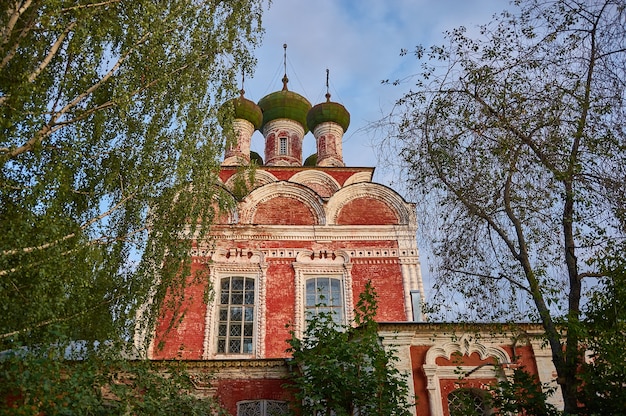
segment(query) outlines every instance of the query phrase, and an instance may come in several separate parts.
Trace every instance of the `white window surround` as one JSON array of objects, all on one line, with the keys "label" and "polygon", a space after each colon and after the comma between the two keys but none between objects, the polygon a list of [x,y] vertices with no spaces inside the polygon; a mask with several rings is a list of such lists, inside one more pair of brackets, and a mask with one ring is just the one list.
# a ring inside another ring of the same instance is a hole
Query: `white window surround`
[{"label": "white window surround", "polygon": [[[220,358],[263,358],[265,351],[264,341],[266,330],[265,316],[266,304],[266,278],[267,266],[263,259],[263,254],[257,251],[242,249],[234,249],[228,250],[220,249],[213,252],[211,258],[213,262],[209,263],[211,295],[208,301],[205,322],[205,332],[203,350],[203,359]],[[218,313],[220,301],[219,300],[221,279],[235,276],[255,279],[255,305],[253,354],[226,354],[217,352],[217,333],[219,321]]]},{"label": "white window surround", "polygon": [[353,319],[353,302],[352,279],[351,272],[352,266],[348,254],[342,251],[319,251],[303,250],[297,254],[293,267],[295,271],[295,316],[294,329],[297,336],[300,337],[305,329],[305,302],[306,280],[310,278],[321,277],[326,277],[339,280],[342,284],[343,306],[344,323],[350,323]]},{"label": "white window surround", "polygon": [[[465,334],[456,342],[449,342],[431,347],[426,354],[423,370],[427,379],[427,388],[429,397],[430,415],[443,415],[443,405],[440,379],[457,380],[463,375],[463,379],[494,379],[502,380],[513,371],[504,365],[512,363],[510,357],[506,351],[497,345],[485,345],[469,335]],[[458,365],[440,366],[436,364],[436,359],[440,357],[451,360],[454,353],[468,356],[476,352],[482,361],[492,357],[503,366],[494,366],[488,365],[483,367]]]}]

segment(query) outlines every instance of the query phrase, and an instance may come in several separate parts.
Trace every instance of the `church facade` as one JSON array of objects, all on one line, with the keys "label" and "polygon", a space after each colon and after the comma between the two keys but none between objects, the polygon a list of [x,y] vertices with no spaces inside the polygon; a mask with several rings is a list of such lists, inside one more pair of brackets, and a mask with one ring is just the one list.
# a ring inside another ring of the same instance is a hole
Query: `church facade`
[{"label": "church facade", "polygon": [[[325,309],[345,323],[352,322],[353,308],[368,281],[372,283],[379,297],[378,321],[383,342],[398,351],[398,367],[406,374],[415,415],[455,415],[457,403],[473,396],[478,414],[490,414],[480,400],[486,386],[510,373],[515,366],[523,366],[547,382],[553,379],[550,355],[536,338],[541,329],[529,324],[493,337],[494,328],[487,325],[465,327],[427,322],[420,308],[425,296],[416,241],[417,223],[414,206],[389,187],[372,182],[373,168],[344,166],[341,140],[349,125],[349,113],[342,105],[329,100],[313,107],[306,98],[289,90],[286,75],[282,90],[267,95],[256,104],[242,96],[231,101],[236,138],[225,154],[220,175],[221,185],[231,193],[234,208],[213,225],[209,240],[192,242],[192,275],[185,290],[182,319],[172,328],[167,309],[157,324],[148,356],[154,360],[186,360],[196,375],[197,394],[215,395],[233,416],[284,414],[291,396],[283,387],[288,366],[287,341],[291,331],[303,332],[308,314],[319,312],[321,295]],[[255,130],[261,131],[265,140],[265,156],[251,155],[257,165],[253,180],[242,185],[238,170],[251,163],[250,141]],[[310,130],[317,144],[317,153],[304,161],[301,144]]]}]

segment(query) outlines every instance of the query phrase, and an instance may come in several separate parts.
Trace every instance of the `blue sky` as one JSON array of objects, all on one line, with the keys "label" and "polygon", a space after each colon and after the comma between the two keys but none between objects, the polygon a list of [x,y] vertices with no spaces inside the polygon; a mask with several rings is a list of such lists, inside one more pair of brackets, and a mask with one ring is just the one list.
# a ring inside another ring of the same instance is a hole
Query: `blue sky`
[{"label": "blue sky", "polygon": [[[478,25],[488,23],[494,14],[511,7],[507,0],[274,0],[263,16],[263,25],[266,31],[261,48],[256,51],[257,67],[253,77],[247,76],[245,83],[246,97],[254,101],[282,87],[281,80],[283,73],[283,43],[287,44],[287,73],[290,80],[289,89],[306,97],[314,105],[325,100],[326,69],[330,69],[330,87],[331,99],[344,105],[351,114],[351,124],[343,140],[344,160],[347,166],[377,166],[371,138],[362,129],[389,112],[394,102],[409,86],[396,87],[381,85],[381,80],[402,78],[417,72],[418,61],[412,56],[399,57],[401,48],[413,49],[418,43],[425,46],[444,43],[443,32],[464,25],[470,33],[477,32]],[[309,132],[303,143],[303,158],[315,152],[315,140]],[[263,138],[256,132],[251,148],[263,155]],[[375,180],[382,183],[388,182],[378,170]]]}]

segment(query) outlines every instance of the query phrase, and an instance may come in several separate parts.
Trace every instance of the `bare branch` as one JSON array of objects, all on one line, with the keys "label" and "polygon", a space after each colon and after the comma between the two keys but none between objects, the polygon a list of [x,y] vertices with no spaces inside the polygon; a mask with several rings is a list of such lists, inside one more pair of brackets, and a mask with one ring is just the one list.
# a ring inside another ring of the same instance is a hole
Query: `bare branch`
[{"label": "bare branch", "polygon": [[462,270],[447,268],[444,269],[448,271],[476,277],[485,278],[493,280],[499,280],[504,279],[520,289],[526,292],[531,293],[530,289],[525,286],[513,278],[502,273],[497,276],[495,276],[473,272]]}]

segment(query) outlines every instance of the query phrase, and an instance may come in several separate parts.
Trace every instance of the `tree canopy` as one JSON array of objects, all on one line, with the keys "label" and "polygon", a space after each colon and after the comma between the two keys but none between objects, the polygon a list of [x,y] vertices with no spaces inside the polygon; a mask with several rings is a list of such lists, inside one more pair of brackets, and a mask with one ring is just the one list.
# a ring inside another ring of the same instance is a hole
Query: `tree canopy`
[{"label": "tree canopy", "polygon": [[254,65],[252,50],[260,42],[262,0],[213,1],[207,0],[122,1],[118,0],[9,0],[0,5],[0,309],[0,350],[35,342],[53,341],[59,332],[76,339],[127,340],[132,336],[137,307],[151,297],[156,308],[162,289],[154,289],[154,282],[175,286],[174,278],[184,275],[187,247],[179,237],[182,230],[202,232],[215,213],[216,204],[206,203],[216,195],[217,170],[224,140],[215,118],[220,104],[235,94],[236,79]]},{"label": "tree canopy", "polygon": [[375,319],[377,308],[377,295],[372,285],[368,282],[356,305],[354,322],[347,325],[338,324],[332,312],[319,313],[308,320],[306,330],[300,338],[292,331],[292,338],[288,340],[293,358],[289,383],[285,386],[294,391],[296,414],[319,416],[385,415],[408,416],[410,407],[406,375],[399,372],[394,366],[395,357],[393,349],[387,349],[381,344],[378,334],[378,325]]},{"label": "tree canopy", "polygon": [[[625,236],[626,146],[625,114],[626,66],[626,7],[623,1],[529,0],[513,2],[520,12],[499,14],[473,36],[464,27],[447,32],[448,45],[416,48],[414,54],[423,63],[418,74],[395,84],[413,84],[398,102],[393,114],[383,122],[388,134],[383,144],[399,159],[404,177],[422,208],[422,223],[430,224],[432,231],[434,293],[430,317],[490,320],[539,320],[544,326],[563,394],[566,412],[578,412],[576,371],[580,362],[577,327],[586,290],[594,284],[592,278],[604,275],[593,260],[604,257]],[[443,309],[456,304],[457,309]]]}]

